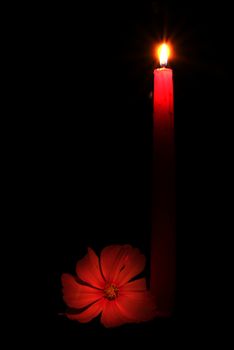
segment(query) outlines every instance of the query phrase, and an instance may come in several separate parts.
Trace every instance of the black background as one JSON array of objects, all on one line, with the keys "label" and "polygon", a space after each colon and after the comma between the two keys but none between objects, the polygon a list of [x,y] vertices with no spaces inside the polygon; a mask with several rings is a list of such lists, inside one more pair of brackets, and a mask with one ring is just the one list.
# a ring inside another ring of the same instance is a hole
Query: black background
[{"label": "black background", "polygon": [[[46,320],[47,334],[52,344],[67,344],[67,349],[83,340],[106,337],[111,343],[115,339],[145,340],[153,338],[159,343],[169,342],[173,344],[176,338],[192,333],[191,339],[195,340],[198,333],[207,333],[206,324],[210,318],[213,301],[211,280],[217,272],[212,252],[215,236],[211,224],[218,225],[215,209],[220,192],[218,185],[220,168],[225,172],[226,159],[220,147],[228,148],[228,138],[224,137],[230,113],[228,102],[230,97],[226,89],[228,80],[227,61],[223,61],[223,53],[230,44],[228,36],[230,23],[228,18],[229,8],[220,4],[205,5],[197,2],[155,2],[95,4],[78,5],[74,8],[62,5],[44,8],[37,34],[38,48],[37,52],[39,80],[38,127],[41,131],[39,147],[38,180],[36,185],[39,191],[39,212],[38,226],[42,243],[41,257],[44,269],[43,290],[47,299],[42,307]],[[149,259],[151,223],[150,213],[151,179],[152,112],[153,70],[156,66],[153,50],[156,43],[164,38],[171,40],[175,53],[170,63],[174,74],[176,155],[177,167],[177,279],[176,308],[172,318],[165,320],[160,319],[144,324],[125,326],[111,330],[103,328],[97,320],[85,325],[70,321],[59,314],[67,310],[62,300],[60,279],[62,272],[75,273],[75,263],[86,254],[88,245],[98,253],[107,245],[128,243],[140,248],[147,258],[146,276],[149,277]]]}]

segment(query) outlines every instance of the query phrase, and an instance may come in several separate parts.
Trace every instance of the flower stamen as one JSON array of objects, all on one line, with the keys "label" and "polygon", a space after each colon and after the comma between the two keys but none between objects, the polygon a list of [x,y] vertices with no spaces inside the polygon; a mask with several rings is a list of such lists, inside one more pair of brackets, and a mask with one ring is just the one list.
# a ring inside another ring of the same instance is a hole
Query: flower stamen
[{"label": "flower stamen", "polygon": [[115,285],[111,284],[107,284],[104,289],[104,297],[108,299],[109,300],[113,300],[117,298],[119,293],[119,290]]}]

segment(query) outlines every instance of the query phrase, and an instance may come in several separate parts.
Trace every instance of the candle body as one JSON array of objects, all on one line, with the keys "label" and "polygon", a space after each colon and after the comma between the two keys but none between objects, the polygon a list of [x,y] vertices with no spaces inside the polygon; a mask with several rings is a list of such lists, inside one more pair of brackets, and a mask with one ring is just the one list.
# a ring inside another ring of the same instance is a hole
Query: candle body
[{"label": "candle body", "polygon": [[150,285],[151,291],[155,297],[159,311],[169,314],[173,312],[175,292],[175,160],[174,137],[174,111],[172,70],[167,68],[162,68],[154,70],[154,96],[153,119],[153,156],[152,213],[151,278]]}]

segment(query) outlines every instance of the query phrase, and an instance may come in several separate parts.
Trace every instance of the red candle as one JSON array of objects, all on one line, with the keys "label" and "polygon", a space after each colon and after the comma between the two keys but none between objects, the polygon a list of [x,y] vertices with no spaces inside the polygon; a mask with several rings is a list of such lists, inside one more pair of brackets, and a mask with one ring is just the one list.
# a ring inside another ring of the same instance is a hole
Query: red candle
[{"label": "red candle", "polygon": [[172,69],[166,67],[169,51],[169,47],[165,44],[160,46],[160,60],[161,68],[154,69],[154,96],[153,119],[153,172],[152,225],[151,276],[150,287],[152,292],[156,299],[157,306],[159,311],[169,315],[173,312],[175,291],[175,163],[174,140],[174,112],[173,89],[173,82]]}]

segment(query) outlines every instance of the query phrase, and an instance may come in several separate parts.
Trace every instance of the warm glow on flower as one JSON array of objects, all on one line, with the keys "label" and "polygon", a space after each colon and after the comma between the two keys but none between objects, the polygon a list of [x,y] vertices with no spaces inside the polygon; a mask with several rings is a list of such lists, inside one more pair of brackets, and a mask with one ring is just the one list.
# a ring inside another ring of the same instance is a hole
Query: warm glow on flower
[{"label": "warm glow on flower", "polygon": [[146,282],[145,278],[134,280],[132,279],[142,272],[145,266],[145,257],[141,254],[139,250],[128,245],[112,245],[103,249],[101,253],[100,260],[90,247],[86,256],[77,263],[76,270],[77,276],[74,277],[69,274],[62,274],[63,296],[65,302],[72,311],[65,314],[70,319],[85,323],[90,321],[101,313],[101,323],[106,327],[115,327],[127,323],[146,321],[152,319],[155,315],[155,305],[151,296],[146,287]]}]

